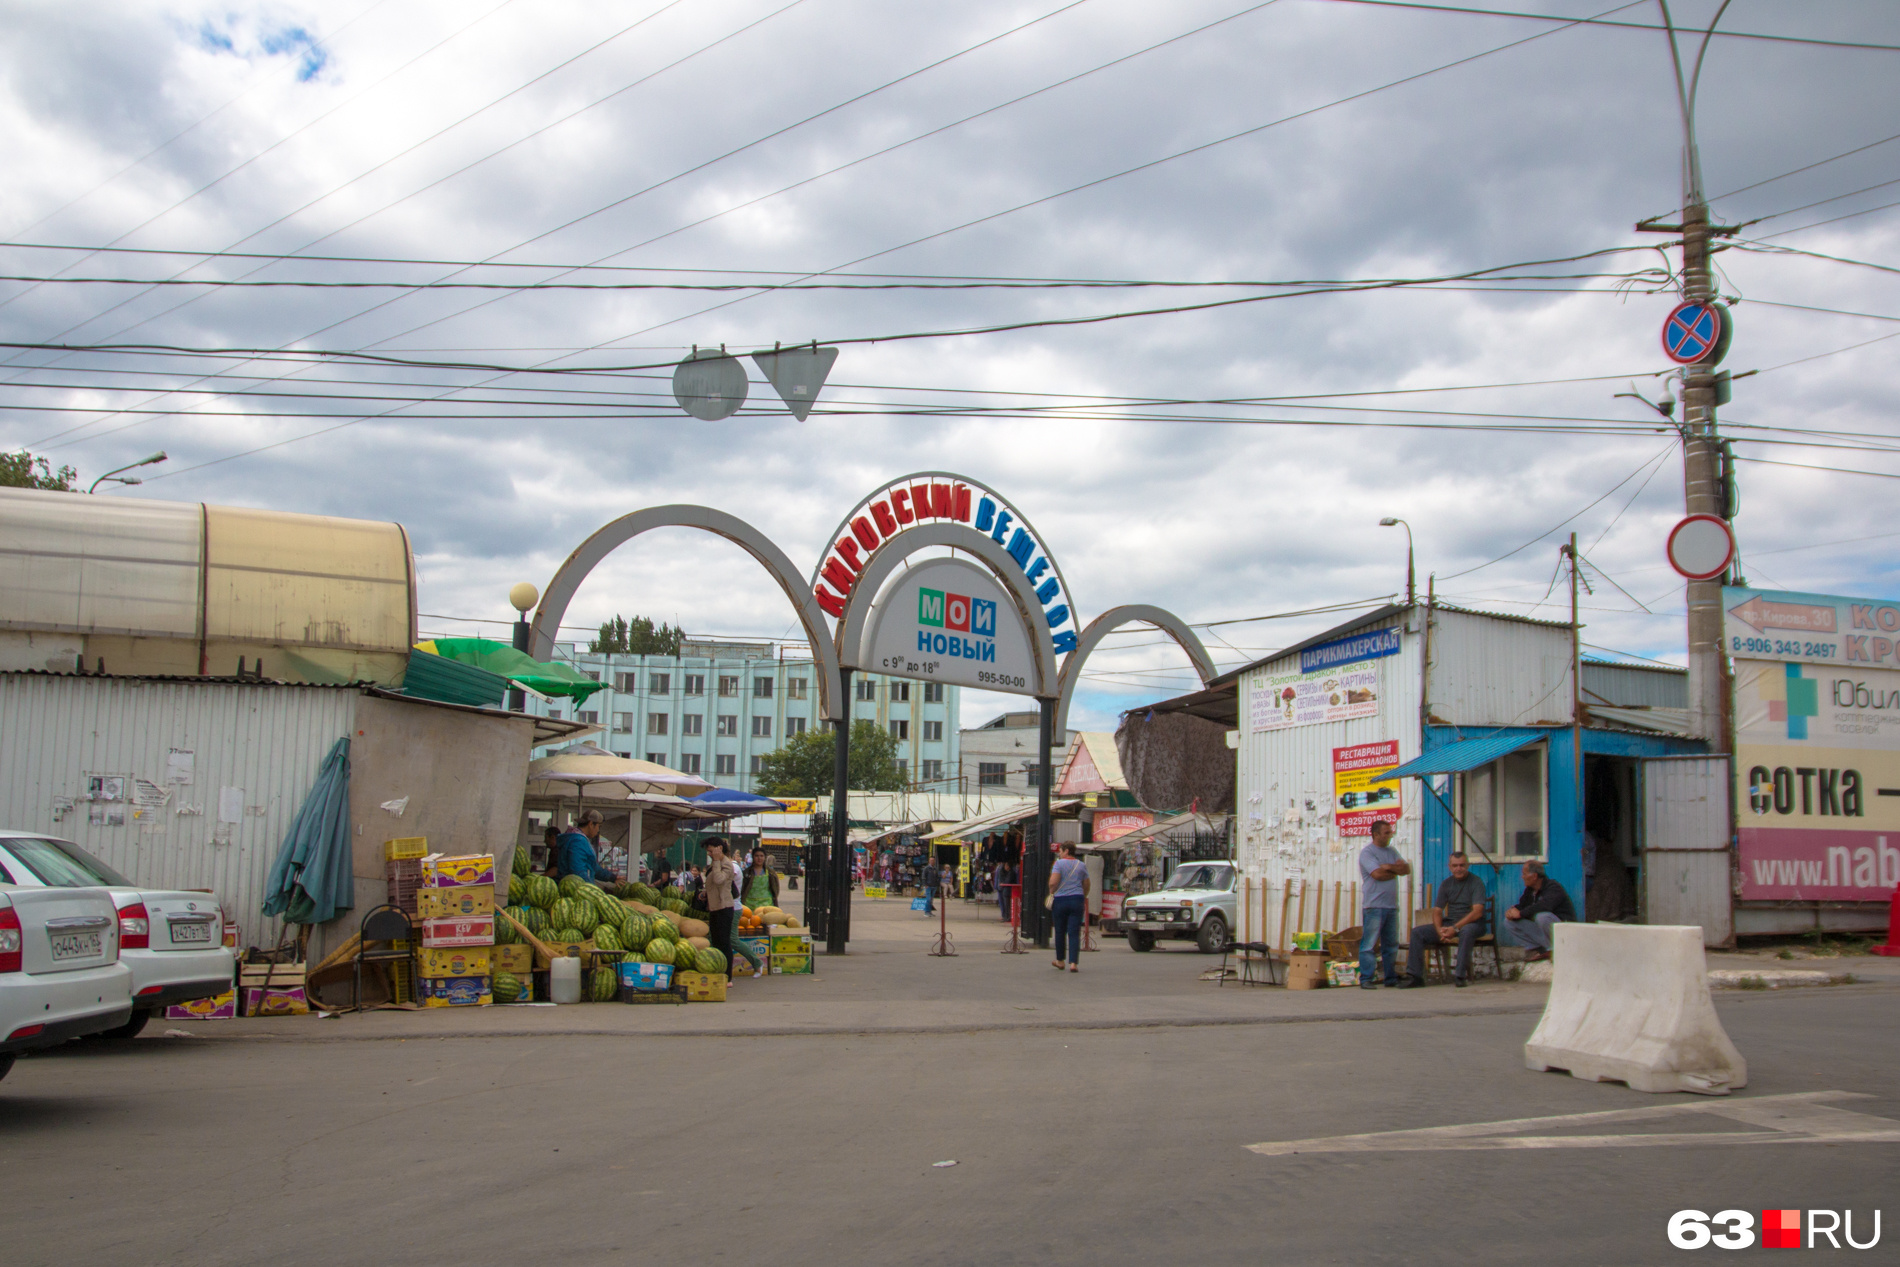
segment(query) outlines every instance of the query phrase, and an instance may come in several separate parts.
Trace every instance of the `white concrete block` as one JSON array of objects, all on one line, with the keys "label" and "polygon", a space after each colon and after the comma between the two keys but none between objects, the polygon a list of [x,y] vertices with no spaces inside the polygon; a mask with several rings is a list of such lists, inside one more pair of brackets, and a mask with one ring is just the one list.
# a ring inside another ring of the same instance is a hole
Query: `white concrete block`
[{"label": "white concrete block", "polygon": [[1561,923],[1554,926],[1552,985],[1541,1021],[1525,1047],[1526,1066],[1534,1070],[1560,1069],[1590,1081],[1621,1080],[1637,1091],[1723,1094],[1746,1085],[1746,1063],[1721,1026],[1711,1001],[1701,929],[1693,926],[1638,926]]}]

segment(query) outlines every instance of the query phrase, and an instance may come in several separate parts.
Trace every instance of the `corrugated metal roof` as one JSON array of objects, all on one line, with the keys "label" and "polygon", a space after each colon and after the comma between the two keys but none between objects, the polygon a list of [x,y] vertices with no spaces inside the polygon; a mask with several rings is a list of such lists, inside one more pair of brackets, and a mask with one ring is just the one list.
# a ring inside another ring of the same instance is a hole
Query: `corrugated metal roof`
[{"label": "corrugated metal roof", "polygon": [[1387,779],[1461,772],[1480,767],[1545,737],[1543,731],[1505,731],[1474,739],[1459,741],[1436,749],[1386,772],[1382,777]]}]

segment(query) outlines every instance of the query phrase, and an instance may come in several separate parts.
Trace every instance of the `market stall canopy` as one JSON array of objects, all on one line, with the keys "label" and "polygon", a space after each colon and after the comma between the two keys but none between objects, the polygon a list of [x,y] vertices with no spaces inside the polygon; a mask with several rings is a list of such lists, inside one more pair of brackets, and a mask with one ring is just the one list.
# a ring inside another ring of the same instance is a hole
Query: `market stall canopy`
[{"label": "market stall canopy", "polygon": [[594,798],[626,800],[643,793],[671,796],[694,795],[711,790],[714,786],[702,777],[669,769],[656,763],[620,757],[588,742],[568,747],[529,763],[527,791],[529,795],[552,796],[585,794]]},{"label": "market stall canopy", "polygon": [[568,697],[580,704],[605,686],[566,665],[537,661],[526,653],[498,641],[476,638],[439,638],[417,643],[415,649],[486,670],[545,696]]},{"label": "market stall canopy", "polygon": [[848,834],[848,844],[865,844],[882,841],[888,838],[904,835],[916,836],[932,826],[936,820],[925,819],[907,824],[885,828],[864,828],[852,829]]},{"label": "market stall canopy", "polygon": [[691,799],[692,804],[727,818],[743,816],[758,813],[778,813],[784,811],[784,804],[779,801],[735,790],[716,787]]},{"label": "market stall canopy", "polygon": [[1542,731],[1515,731],[1506,731],[1441,746],[1413,760],[1383,772],[1378,777],[1383,780],[1412,776],[1422,777],[1439,774],[1463,772],[1478,768],[1545,737]]},{"label": "market stall canopy", "polygon": [[1056,781],[1054,790],[1060,795],[1123,790],[1128,788],[1114,736],[1100,732],[1076,732],[1065,764]]},{"label": "market stall canopy", "polygon": [[[975,817],[930,834],[926,839],[932,841],[951,839],[966,839],[982,835],[1036,816],[1038,812],[1038,805],[1031,800],[1021,805]],[[1079,797],[1051,801],[1051,815],[1073,809],[1082,803]]]},{"label": "market stall canopy", "polygon": [[1164,835],[1174,829],[1185,829],[1198,832],[1219,833],[1224,831],[1230,816],[1223,814],[1209,815],[1196,812],[1187,812],[1172,816],[1150,825],[1121,835],[1110,841],[1080,844],[1077,849],[1085,851],[1111,852]]}]

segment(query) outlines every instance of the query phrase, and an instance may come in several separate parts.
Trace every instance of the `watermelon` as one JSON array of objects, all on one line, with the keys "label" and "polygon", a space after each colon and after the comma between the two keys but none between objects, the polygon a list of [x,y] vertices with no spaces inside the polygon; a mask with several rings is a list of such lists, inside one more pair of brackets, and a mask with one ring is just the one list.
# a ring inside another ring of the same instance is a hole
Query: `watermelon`
[{"label": "watermelon", "polygon": [[558,928],[550,930],[547,940],[556,943],[572,943],[586,941],[585,935],[579,930],[572,928]]},{"label": "watermelon", "polygon": [[512,874],[524,878],[528,877],[530,870],[530,859],[528,846],[517,846],[514,852],[512,863]]},{"label": "watermelon", "polygon": [[635,912],[629,912],[629,919],[622,925],[621,933],[624,944],[631,948],[638,949],[644,947],[652,938],[653,934],[651,918]]},{"label": "watermelon", "polygon": [[594,942],[596,950],[607,952],[623,951],[625,947],[619,936],[616,928],[608,924],[601,924],[594,932]]},{"label": "watermelon", "polygon": [[522,992],[522,984],[516,976],[505,972],[493,974],[491,981],[491,994],[495,1003],[501,1004],[512,1003],[519,999]]},{"label": "watermelon", "polygon": [[630,887],[634,888],[633,899],[649,905],[656,905],[663,895],[657,889],[644,883],[637,883]]},{"label": "watermelon", "polygon": [[669,911],[684,916],[688,909],[688,905],[684,900],[677,898],[667,898],[658,903],[662,910]]},{"label": "watermelon", "polygon": [[587,883],[579,874],[569,874],[562,877],[558,883],[559,896],[572,898],[579,896],[579,890]]},{"label": "watermelon", "polygon": [[622,962],[643,962],[647,960],[645,956],[640,950],[630,950],[623,955]]},{"label": "watermelon", "polygon": [[517,916],[532,934],[538,937],[545,937],[550,927],[546,911],[537,906],[530,905],[511,909],[519,912]]},{"label": "watermelon", "polygon": [[528,903],[544,911],[549,910],[562,894],[552,877],[542,876],[530,876],[525,896]]},{"label": "watermelon", "polygon": [[600,968],[590,972],[588,982],[588,999],[594,1002],[611,1002],[616,1000],[618,993],[618,985],[617,972],[610,968]]},{"label": "watermelon", "polygon": [[728,972],[728,963],[725,954],[715,947],[696,951],[697,970],[705,973],[724,974]]},{"label": "watermelon", "polygon": [[518,943],[519,939],[519,934],[513,925],[505,918],[498,915],[494,921],[495,944],[501,945]]},{"label": "watermelon", "polygon": [[601,913],[593,904],[583,899],[569,899],[572,917],[569,922],[571,926],[579,928],[585,933],[591,933],[602,924]]},{"label": "watermelon", "polygon": [[689,907],[681,913],[684,918],[696,920],[702,923],[710,923],[712,912],[697,908]]},{"label": "watermelon", "polygon": [[676,962],[676,943],[659,938],[655,938],[647,944],[643,953],[644,959],[649,962],[671,964]]},{"label": "watermelon", "polygon": [[650,930],[651,940],[664,940],[670,942],[676,942],[681,938],[677,929],[670,921],[662,919],[650,919]]}]

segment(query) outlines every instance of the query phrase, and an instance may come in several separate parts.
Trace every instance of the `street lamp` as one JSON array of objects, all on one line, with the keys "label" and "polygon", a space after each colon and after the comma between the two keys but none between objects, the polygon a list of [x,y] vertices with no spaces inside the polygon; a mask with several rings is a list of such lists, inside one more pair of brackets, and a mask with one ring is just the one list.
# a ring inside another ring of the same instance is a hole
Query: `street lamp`
[{"label": "street lamp", "polygon": [[[510,604],[518,613],[513,632],[513,645],[516,650],[531,653],[531,628],[526,618],[527,612],[534,608],[540,597],[536,587],[529,583],[523,582],[515,584],[509,591]],[[509,693],[509,707],[511,711],[525,712],[525,694],[519,686],[513,686]]]},{"label": "street lamp", "polygon": [[168,454],[162,450],[137,462],[117,468],[98,477],[87,490],[89,494],[94,492],[100,483],[109,480],[125,485],[136,485],[142,482],[139,477],[119,477],[119,473],[168,460]]},{"label": "street lamp", "polygon": [[1402,519],[1386,516],[1379,521],[1381,527],[1400,526],[1405,528],[1407,539],[1407,576],[1406,597],[1408,607],[1415,602],[1415,574],[1412,532],[1408,523]]}]

